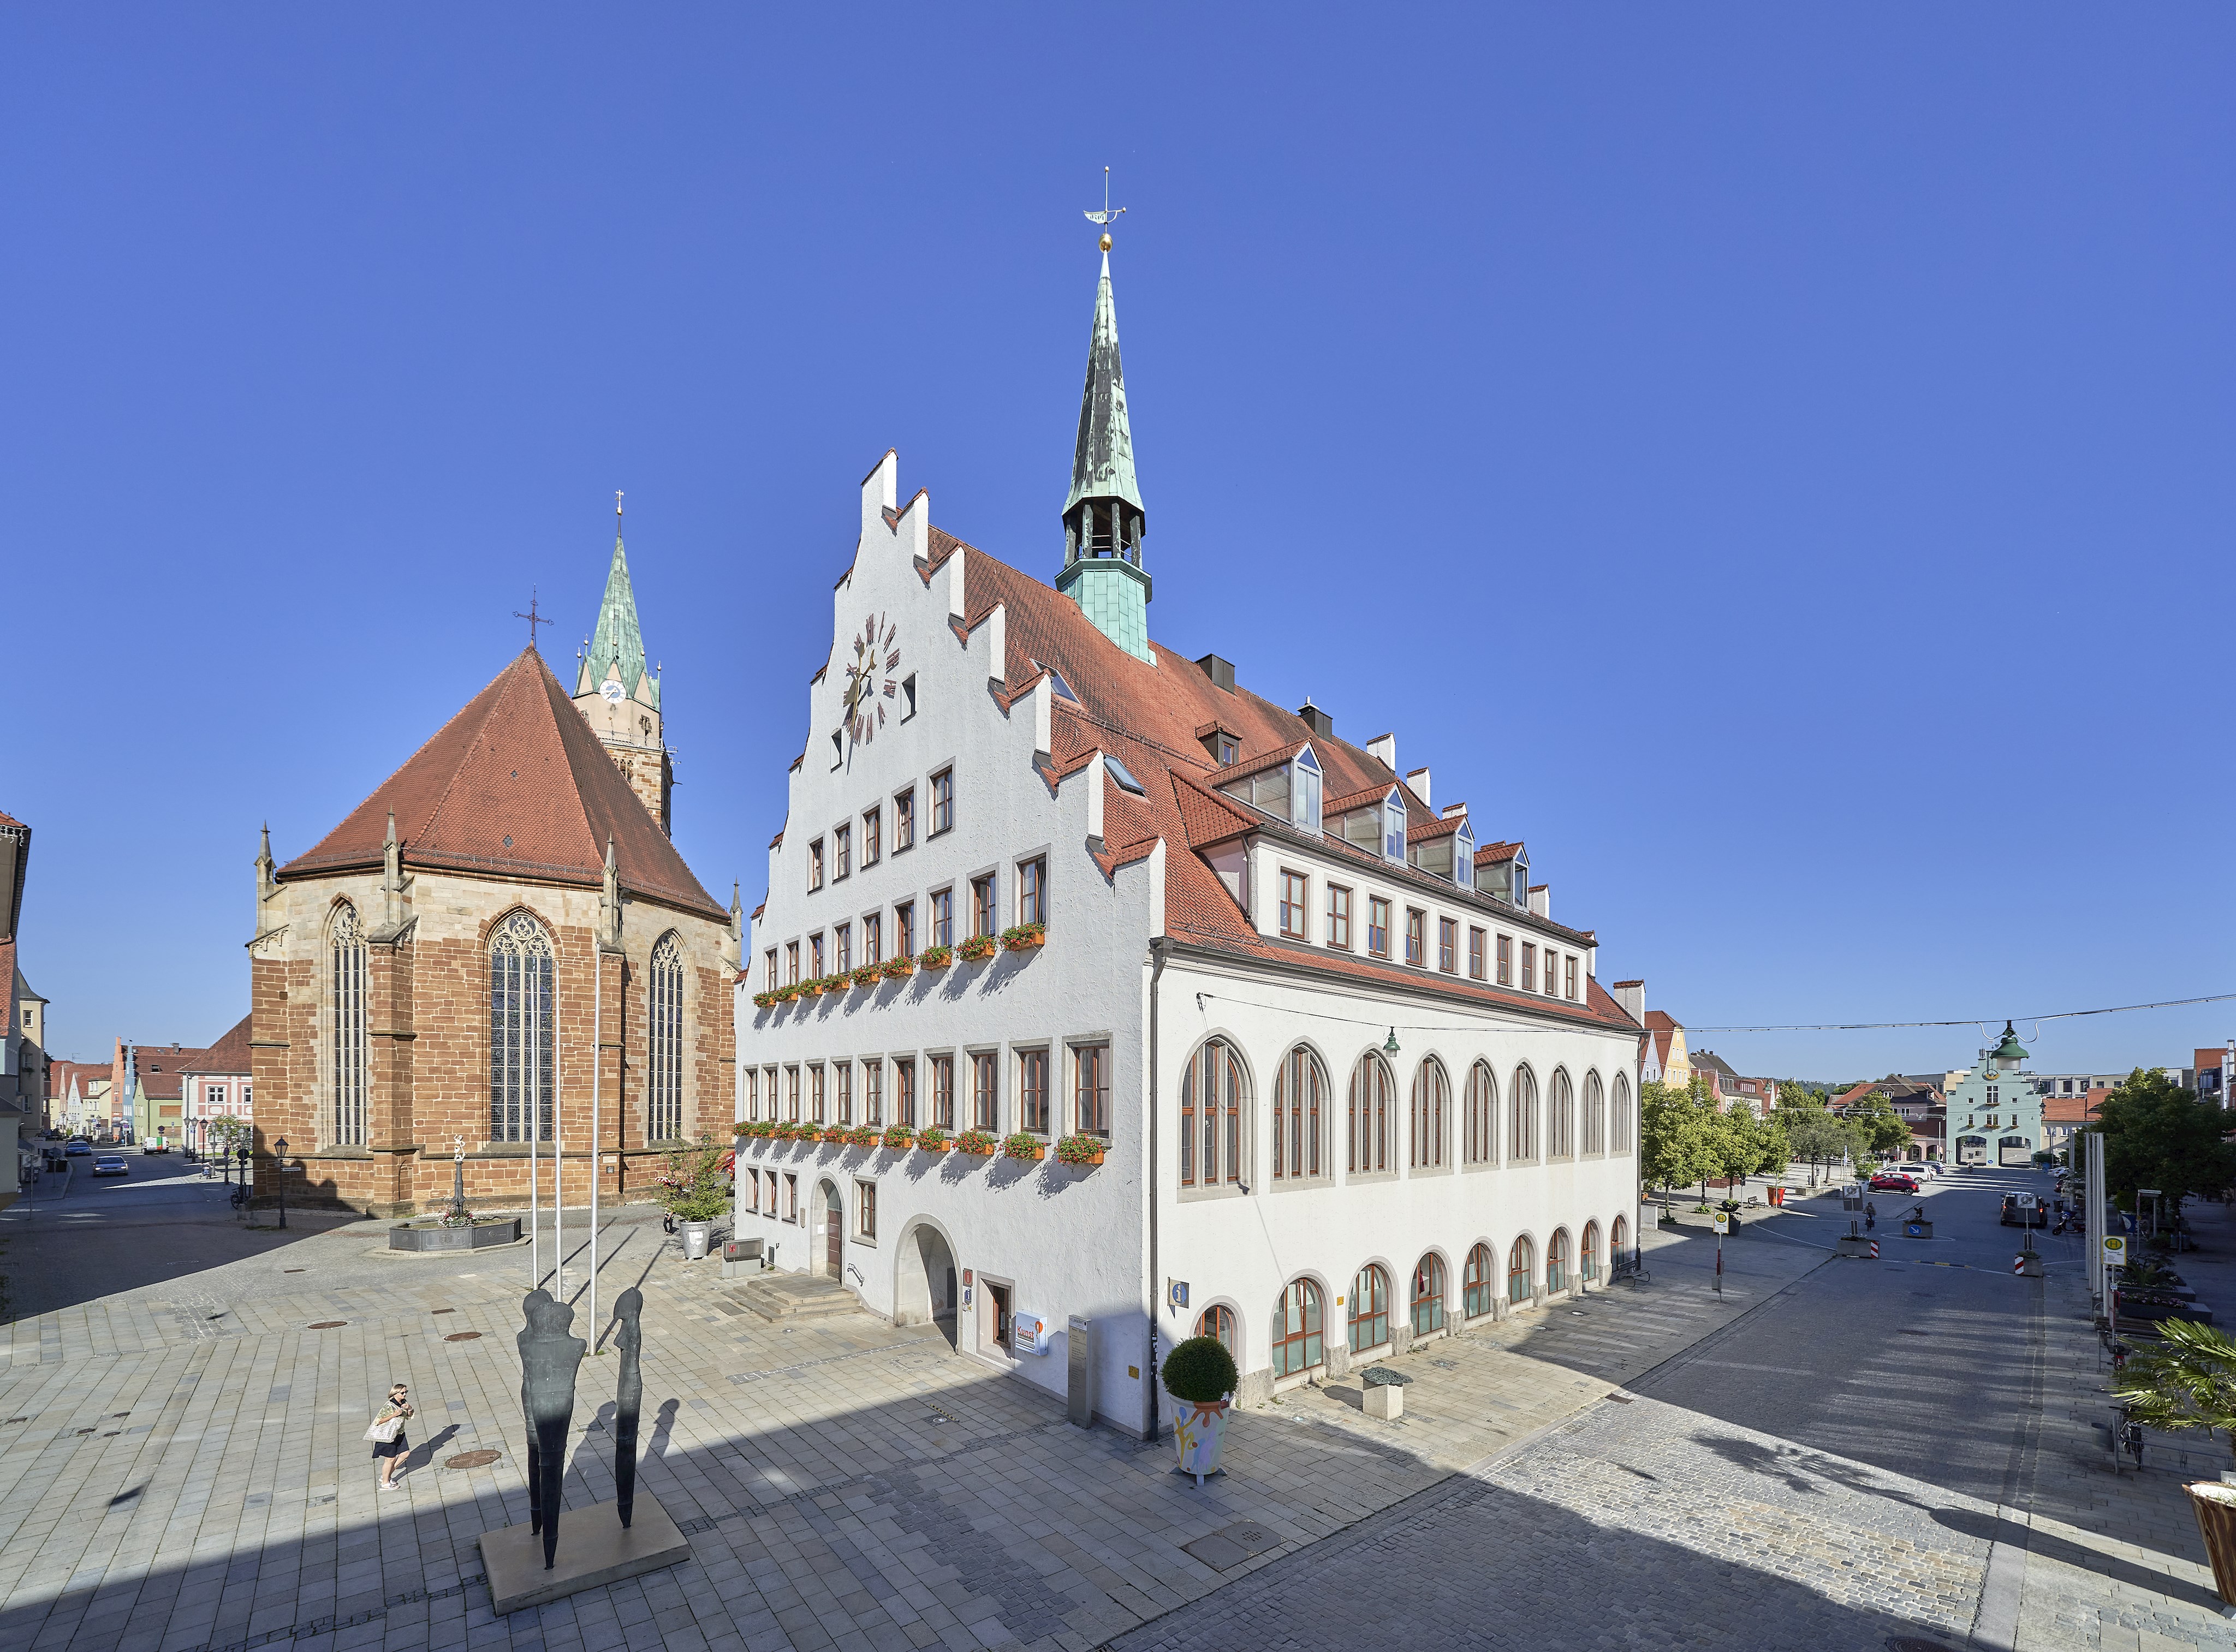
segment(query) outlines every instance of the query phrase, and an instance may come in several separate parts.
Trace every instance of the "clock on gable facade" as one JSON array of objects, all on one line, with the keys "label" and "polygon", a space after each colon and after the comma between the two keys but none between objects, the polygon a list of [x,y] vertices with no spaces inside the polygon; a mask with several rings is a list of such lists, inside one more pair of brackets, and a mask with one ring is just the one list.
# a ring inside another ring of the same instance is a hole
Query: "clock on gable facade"
[{"label": "clock on gable facade", "polygon": [[845,731],[855,744],[866,744],[886,720],[887,711],[882,701],[895,696],[898,687],[898,671],[901,657],[897,644],[897,628],[889,618],[872,613],[853,640],[852,658],[847,667],[842,715]]}]

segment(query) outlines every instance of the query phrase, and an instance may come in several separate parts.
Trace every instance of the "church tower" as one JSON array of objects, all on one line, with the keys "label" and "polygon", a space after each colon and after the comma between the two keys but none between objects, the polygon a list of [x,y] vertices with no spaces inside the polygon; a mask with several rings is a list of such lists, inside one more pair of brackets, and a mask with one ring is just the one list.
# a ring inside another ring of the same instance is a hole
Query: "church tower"
[{"label": "church tower", "polygon": [[1066,536],[1065,562],[1054,585],[1075,601],[1087,618],[1116,645],[1144,661],[1150,661],[1145,609],[1151,597],[1151,580],[1141,564],[1145,513],[1135,475],[1109,268],[1110,236],[1101,237],[1102,256],[1070,488],[1063,512]]},{"label": "church tower", "polygon": [[616,537],[607,585],[595,633],[581,661],[574,702],[661,830],[671,834],[672,757],[663,744],[659,680],[648,672],[621,529],[621,502],[616,494]]}]

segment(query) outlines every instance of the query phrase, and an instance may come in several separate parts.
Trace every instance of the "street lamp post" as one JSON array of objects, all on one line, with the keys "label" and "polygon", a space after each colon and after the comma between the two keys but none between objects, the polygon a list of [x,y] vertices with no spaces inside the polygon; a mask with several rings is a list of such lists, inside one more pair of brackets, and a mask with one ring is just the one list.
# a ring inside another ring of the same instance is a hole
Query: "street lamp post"
[{"label": "street lamp post", "polygon": [[[236,1157],[239,1164],[240,1184],[245,1190],[248,1184],[251,1150],[245,1145],[237,1150]],[[228,1168],[228,1179],[231,1180],[231,1164]]]},{"label": "street lamp post", "polygon": [[285,1157],[288,1150],[288,1143],[283,1136],[275,1142],[275,1184],[278,1200],[279,1227],[284,1230],[286,1227],[284,1198]]}]

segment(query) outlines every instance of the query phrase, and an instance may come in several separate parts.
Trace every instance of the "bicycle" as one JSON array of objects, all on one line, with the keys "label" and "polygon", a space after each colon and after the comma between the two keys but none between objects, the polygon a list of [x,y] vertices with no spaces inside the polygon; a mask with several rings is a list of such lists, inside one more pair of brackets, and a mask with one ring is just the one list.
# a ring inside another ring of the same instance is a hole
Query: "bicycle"
[{"label": "bicycle", "polygon": [[245,1210],[250,1201],[249,1190],[244,1185],[234,1187],[228,1201],[230,1207],[237,1212]]}]

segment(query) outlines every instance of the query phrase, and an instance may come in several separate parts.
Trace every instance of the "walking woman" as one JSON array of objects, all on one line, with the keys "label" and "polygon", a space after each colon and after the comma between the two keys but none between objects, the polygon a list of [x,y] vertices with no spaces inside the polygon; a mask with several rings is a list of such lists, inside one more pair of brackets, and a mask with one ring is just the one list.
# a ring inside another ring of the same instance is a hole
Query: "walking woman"
[{"label": "walking woman", "polygon": [[372,1459],[383,1466],[377,1489],[392,1489],[397,1465],[411,1448],[404,1432],[404,1424],[416,1413],[409,1400],[409,1389],[399,1382],[391,1386],[385,1404],[379,1410],[364,1438],[373,1444]]}]

